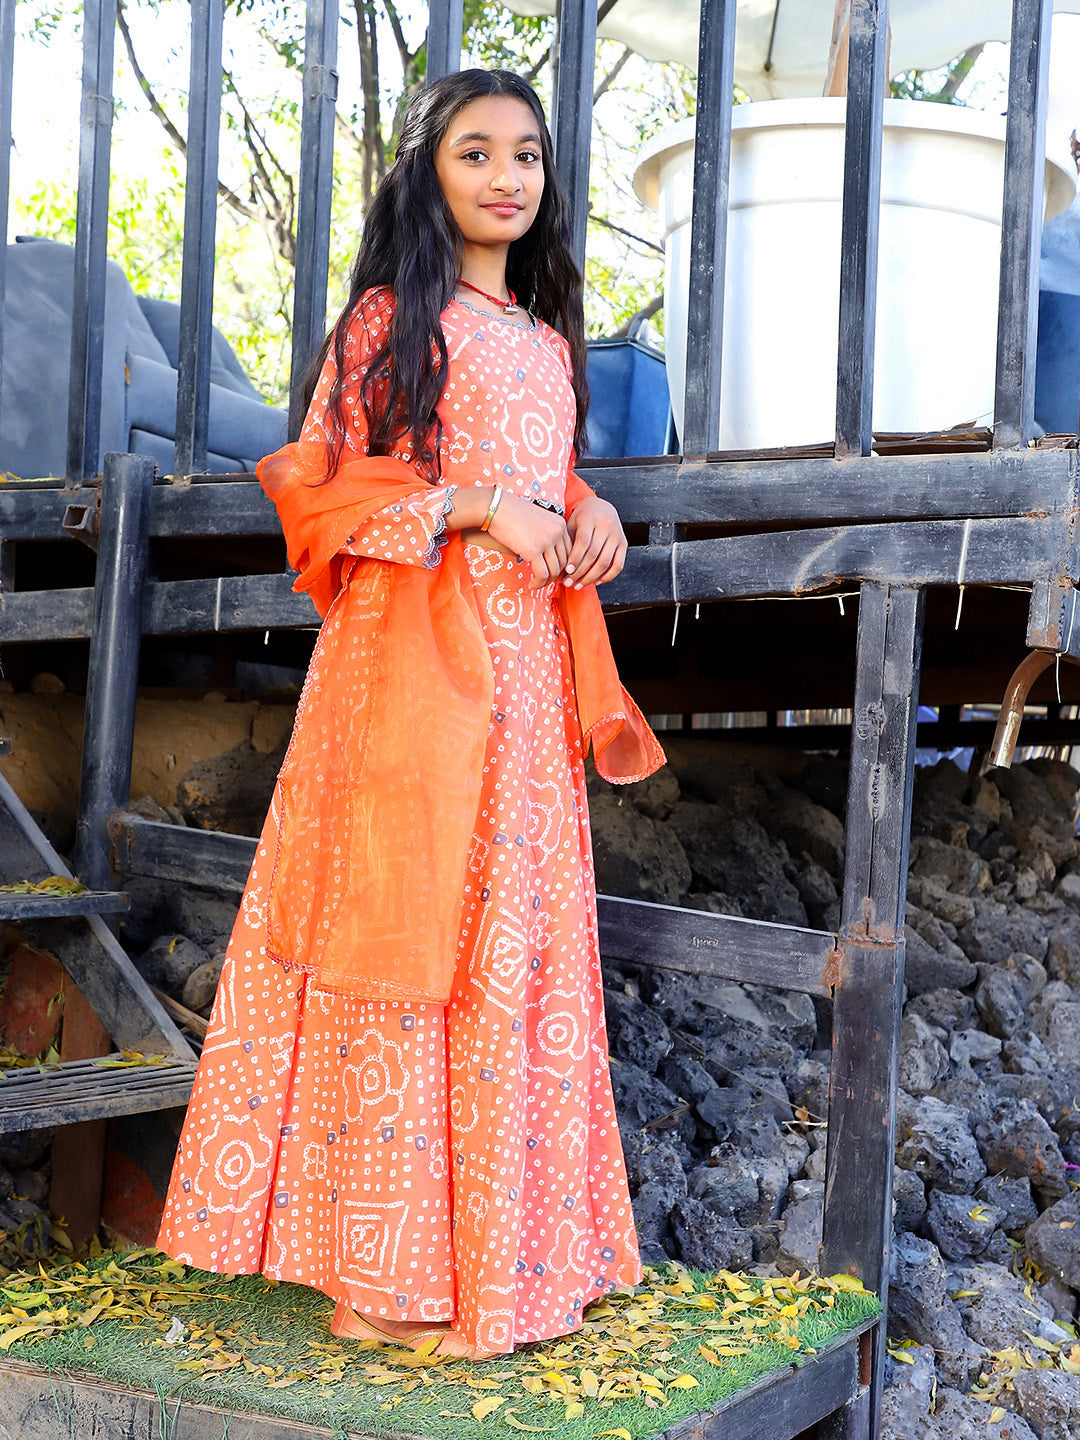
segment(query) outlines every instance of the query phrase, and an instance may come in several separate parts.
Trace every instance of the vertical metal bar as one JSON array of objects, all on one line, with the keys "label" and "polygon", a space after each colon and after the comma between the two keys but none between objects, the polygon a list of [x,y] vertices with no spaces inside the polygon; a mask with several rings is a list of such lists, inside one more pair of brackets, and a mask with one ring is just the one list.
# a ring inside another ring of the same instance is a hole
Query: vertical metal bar
[{"label": "vertical metal bar", "polygon": [[308,0],[306,23],[298,222],[297,227],[290,394],[289,439],[298,437],[303,421],[302,391],[307,370],[321,343],[325,327],[332,196],[335,112],[338,78],[336,69],[339,10],[338,0]]},{"label": "vertical metal bar", "polygon": [[1033,433],[1039,262],[1044,201],[1045,134],[1052,0],[1013,0],[1007,118],[997,339],[994,433],[995,448],[1017,448],[1027,444]]},{"label": "vertical metal bar", "polygon": [[176,420],[175,472],[184,476],[206,469],[209,408],[220,111],[221,107],[223,0],[191,0],[191,51],[183,255]]},{"label": "vertical metal bar", "polygon": [[107,823],[110,812],[127,803],[129,796],[137,679],[142,627],[142,602],[147,563],[150,504],[154,472],[153,461],[143,456],[110,454],[105,457],[86,708],[85,713],[79,805],[76,827],[74,871],[91,889],[107,888],[111,866]]},{"label": "vertical metal bar", "polygon": [[719,442],[726,249],[734,72],[736,0],[702,0],[699,41],[690,267],[683,453],[702,458]]},{"label": "vertical metal bar", "polygon": [[113,97],[114,40],[117,0],[86,0],[83,9],[83,59],[78,193],[74,265],[67,450],[67,483],[75,486],[97,471],[100,459],[102,372],[105,311],[107,234]]},{"label": "vertical metal bar", "polygon": [[[866,582],[861,586],[846,833],[846,855],[834,1007],[822,1273],[851,1272],[886,1299],[890,1264],[896,1092],[904,960],[902,933],[906,887],[924,603],[921,589]],[[884,1372],[884,1323],[877,1333],[871,1378],[871,1405],[877,1415]]]},{"label": "vertical metal bar", "polygon": [[836,456],[870,455],[871,445],[881,159],[887,35],[887,0],[851,0],[850,17],[840,279],[836,422]]},{"label": "vertical metal bar", "polygon": [[4,304],[6,291],[6,243],[10,185],[11,121],[14,54],[14,22],[15,0],[0,0],[0,221],[2,225],[0,236],[0,405],[2,405]]},{"label": "vertical metal bar", "polygon": [[562,0],[558,14],[557,40],[558,76],[553,105],[553,133],[558,168],[570,202],[573,255],[579,267],[584,265],[589,198],[589,176],[597,23],[597,9],[592,0]]},{"label": "vertical metal bar", "polygon": [[463,30],[463,0],[430,0],[427,39],[426,82],[428,83],[459,70]]}]

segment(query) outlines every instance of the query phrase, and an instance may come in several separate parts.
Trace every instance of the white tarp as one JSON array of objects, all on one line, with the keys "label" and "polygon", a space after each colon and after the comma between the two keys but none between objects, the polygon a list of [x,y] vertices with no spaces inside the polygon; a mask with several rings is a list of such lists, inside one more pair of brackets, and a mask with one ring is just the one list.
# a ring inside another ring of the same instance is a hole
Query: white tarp
[{"label": "white tarp", "polygon": [[[738,0],[734,82],[754,100],[822,94],[835,7],[830,0]],[[894,75],[913,68],[928,69],[940,65],[982,41],[1009,39],[1011,0],[890,0],[892,32],[891,70]],[[619,0],[599,28],[601,36],[622,42],[650,60],[677,60],[696,71],[697,64],[699,0]],[[508,8],[522,15],[553,15],[555,0],[508,0]],[[1080,15],[1080,0],[1055,0],[1055,12]],[[773,34],[770,70],[764,69],[770,43]]]}]

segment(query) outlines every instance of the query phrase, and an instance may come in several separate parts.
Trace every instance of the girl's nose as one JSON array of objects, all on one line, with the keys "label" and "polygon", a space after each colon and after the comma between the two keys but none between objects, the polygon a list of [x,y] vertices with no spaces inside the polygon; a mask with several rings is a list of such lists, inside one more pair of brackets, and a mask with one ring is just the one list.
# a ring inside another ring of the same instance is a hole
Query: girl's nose
[{"label": "girl's nose", "polygon": [[492,180],[492,187],[504,193],[512,193],[522,188],[520,178],[512,168],[507,168],[496,174]]}]

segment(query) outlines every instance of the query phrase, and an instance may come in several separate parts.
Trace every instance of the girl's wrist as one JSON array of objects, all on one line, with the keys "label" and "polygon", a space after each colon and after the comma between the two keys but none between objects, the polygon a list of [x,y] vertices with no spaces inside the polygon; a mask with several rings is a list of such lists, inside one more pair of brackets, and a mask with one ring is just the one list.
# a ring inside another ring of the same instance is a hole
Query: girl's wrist
[{"label": "girl's wrist", "polygon": [[480,529],[495,497],[495,487],[491,484],[486,486],[464,486],[456,489],[453,500],[453,508],[447,516],[447,528],[453,530]]}]

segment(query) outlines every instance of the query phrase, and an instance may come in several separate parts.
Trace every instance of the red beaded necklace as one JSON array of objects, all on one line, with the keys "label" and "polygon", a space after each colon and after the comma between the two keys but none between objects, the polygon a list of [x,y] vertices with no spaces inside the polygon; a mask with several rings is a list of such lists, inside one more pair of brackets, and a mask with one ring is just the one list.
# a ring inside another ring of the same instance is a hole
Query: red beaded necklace
[{"label": "red beaded necklace", "polygon": [[462,278],[458,278],[457,283],[461,286],[469,289],[480,295],[491,303],[501,308],[505,314],[514,314],[518,308],[515,293],[507,286],[509,301],[503,301]]}]

